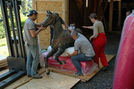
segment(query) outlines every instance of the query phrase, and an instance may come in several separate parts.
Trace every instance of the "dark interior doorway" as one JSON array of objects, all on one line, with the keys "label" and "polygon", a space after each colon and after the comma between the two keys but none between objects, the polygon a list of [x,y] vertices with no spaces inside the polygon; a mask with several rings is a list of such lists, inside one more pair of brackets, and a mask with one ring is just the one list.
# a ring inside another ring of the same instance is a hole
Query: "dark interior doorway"
[{"label": "dark interior doorway", "polygon": [[89,21],[89,17],[90,13],[94,13],[93,12],[97,13],[98,17],[98,19],[103,21],[105,27],[106,29],[106,27],[105,23],[106,25],[105,18],[104,13],[105,13],[108,3],[108,1],[106,0],[69,0],[69,24],[75,24],[76,26],[77,27],[81,29],[84,35],[88,38],[92,35],[92,30],[87,29],[83,29],[82,26],[87,25],[87,26],[91,26],[92,24],[90,20]]},{"label": "dark interior doorway", "polygon": [[[78,28],[82,29],[82,32],[89,35],[90,31],[87,29],[80,28],[82,27],[80,26],[87,25],[92,25],[92,24],[88,17],[90,14],[90,13],[94,12],[98,14],[99,20],[101,20],[103,22],[105,29],[106,32],[109,32],[109,24],[110,26],[109,20],[110,16],[109,18],[110,8],[110,4],[109,0],[69,0],[69,24],[73,24],[74,23]],[[126,17],[126,12],[128,8],[133,9],[134,9],[133,7],[134,5],[134,1],[132,0],[122,0],[120,4],[120,1],[114,1],[113,4],[113,10],[112,27],[112,32],[117,32],[121,33],[124,21]],[[122,6],[120,8],[119,4],[120,5]]]},{"label": "dark interior doorway", "polygon": [[121,7],[122,13],[122,17],[121,22],[123,27],[123,24],[126,17],[126,12],[128,9],[132,11],[133,8],[134,10],[134,0],[122,0],[122,9]]},{"label": "dark interior doorway", "polygon": [[[132,11],[132,9],[134,9],[133,5],[134,7],[134,1],[132,0],[121,0],[121,7],[119,7],[119,1],[114,1],[113,4],[113,15],[112,30],[114,32],[120,32],[121,34],[123,26],[125,18],[126,18],[126,13],[128,9]],[[110,4],[108,2],[108,6],[105,13],[104,12],[105,15],[106,25],[108,28],[109,22],[108,24],[109,20],[109,10],[110,6],[109,8]],[[121,15],[119,15],[119,9],[121,9]]]}]

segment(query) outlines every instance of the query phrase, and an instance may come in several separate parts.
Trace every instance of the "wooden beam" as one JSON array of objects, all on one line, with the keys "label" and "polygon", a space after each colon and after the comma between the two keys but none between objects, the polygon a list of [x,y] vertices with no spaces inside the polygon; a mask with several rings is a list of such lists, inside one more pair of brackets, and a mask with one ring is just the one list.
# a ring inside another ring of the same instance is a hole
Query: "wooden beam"
[{"label": "wooden beam", "polygon": [[88,7],[88,0],[86,0],[86,7]]},{"label": "wooden beam", "polygon": [[120,30],[121,28],[121,0],[118,2],[118,7],[119,11],[118,15],[119,13],[118,18],[118,25]]},{"label": "wooden beam", "polygon": [[94,0],[94,11],[96,14],[97,10],[97,0]]},{"label": "wooden beam", "polygon": [[36,0],[32,0],[32,9],[36,10]]},{"label": "wooden beam", "polygon": [[109,32],[113,31],[112,30],[112,26],[113,18],[113,1],[115,0],[110,0],[110,4],[109,13]]},{"label": "wooden beam", "polygon": [[69,24],[69,0],[63,0],[63,17],[66,23]]},{"label": "wooden beam", "polygon": [[[122,1],[120,0],[113,0],[114,2],[117,1]],[[111,0],[108,0],[109,3]]]}]

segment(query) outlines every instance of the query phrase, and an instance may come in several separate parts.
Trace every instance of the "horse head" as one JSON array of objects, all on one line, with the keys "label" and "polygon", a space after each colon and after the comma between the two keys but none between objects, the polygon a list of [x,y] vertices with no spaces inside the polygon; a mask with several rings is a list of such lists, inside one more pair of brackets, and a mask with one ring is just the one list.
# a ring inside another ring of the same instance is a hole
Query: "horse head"
[{"label": "horse head", "polygon": [[58,13],[53,13],[49,11],[47,11],[46,19],[44,20],[42,24],[44,28],[45,27],[46,27],[50,25],[54,25],[56,23],[56,19],[57,21],[59,17]]}]

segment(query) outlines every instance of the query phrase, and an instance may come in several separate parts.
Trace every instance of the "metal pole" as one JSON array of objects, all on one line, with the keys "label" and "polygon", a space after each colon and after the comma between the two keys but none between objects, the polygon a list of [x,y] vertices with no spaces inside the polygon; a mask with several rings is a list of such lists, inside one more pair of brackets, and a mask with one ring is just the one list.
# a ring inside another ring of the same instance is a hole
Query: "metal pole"
[{"label": "metal pole", "polygon": [[14,39],[15,50],[16,54],[15,52],[15,57],[16,57],[20,56],[18,54],[18,50],[16,38],[15,29],[14,23],[14,19],[12,11],[11,1],[9,5],[10,16],[11,24],[13,32],[13,39],[14,37],[13,41]]},{"label": "metal pole", "polygon": [[19,22],[17,18],[16,8],[15,5],[16,5],[14,0],[12,0],[13,6],[14,11],[15,15],[16,24],[18,37],[18,41],[20,53],[20,55],[18,56],[22,57],[22,49],[21,46],[22,48],[20,37],[18,24]]},{"label": "metal pole", "polygon": [[27,57],[25,55],[25,51],[23,37],[21,24],[20,21],[21,23],[19,11],[18,7],[17,0],[11,0],[13,1],[13,5],[15,13],[15,17],[17,26],[17,30],[19,37],[18,35],[19,40],[18,38],[19,42],[20,50],[21,54],[20,52],[21,56],[22,57]]},{"label": "metal pole", "polygon": [[24,44],[23,36],[21,24],[20,15],[19,11],[18,6],[17,0],[15,0],[15,5],[16,3],[15,7],[16,5],[16,12],[18,21],[19,33],[20,37],[19,35],[21,41],[22,53],[24,59],[26,56]]}]

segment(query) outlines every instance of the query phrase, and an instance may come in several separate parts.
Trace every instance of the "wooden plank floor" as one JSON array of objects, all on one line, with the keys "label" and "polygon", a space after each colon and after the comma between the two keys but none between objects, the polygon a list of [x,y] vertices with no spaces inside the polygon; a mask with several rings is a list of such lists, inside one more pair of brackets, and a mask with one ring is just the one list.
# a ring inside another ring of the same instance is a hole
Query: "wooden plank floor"
[{"label": "wooden plank floor", "polygon": [[1,57],[0,60],[0,68],[5,67],[9,64],[7,64],[7,59],[5,57]]}]

